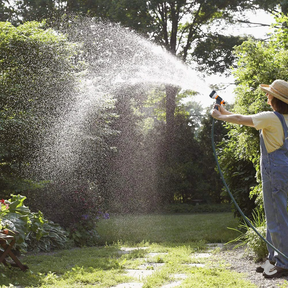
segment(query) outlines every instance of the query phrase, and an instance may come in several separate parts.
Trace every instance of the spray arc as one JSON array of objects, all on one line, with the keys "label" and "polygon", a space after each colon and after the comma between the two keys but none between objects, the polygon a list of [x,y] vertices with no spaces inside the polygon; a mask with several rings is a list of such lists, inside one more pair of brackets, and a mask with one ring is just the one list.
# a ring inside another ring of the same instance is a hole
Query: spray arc
[{"label": "spray arc", "polygon": [[[275,251],[279,254],[283,256],[284,258],[288,259],[288,257],[284,254],[271,243],[260,234],[250,221],[245,215],[237,203],[226,182],[222,171],[219,164],[214,139],[214,133],[215,119],[213,118],[211,134],[212,146],[213,152],[217,166],[221,179],[232,201],[242,217],[249,227],[268,245]],[[216,100],[216,104],[223,105],[225,105],[225,101],[219,96],[215,90],[214,90],[209,94],[210,98],[211,98]],[[214,108],[218,110],[218,106],[214,106],[216,107]]]}]

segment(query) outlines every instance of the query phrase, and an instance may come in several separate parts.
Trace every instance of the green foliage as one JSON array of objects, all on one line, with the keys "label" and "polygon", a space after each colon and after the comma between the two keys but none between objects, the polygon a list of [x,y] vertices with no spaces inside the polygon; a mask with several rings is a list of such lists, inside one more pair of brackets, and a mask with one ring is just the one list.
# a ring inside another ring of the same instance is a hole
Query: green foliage
[{"label": "green foliage", "polygon": [[193,58],[199,66],[198,69],[202,71],[208,72],[210,74],[217,73],[222,73],[229,74],[230,70],[233,66],[235,62],[235,55],[233,54],[233,50],[234,46],[237,46],[247,39],[240,37],[220,35],[216,33],[212,33],[201,39],[193,52]]},{"label": "green foliage", "polygon": [[[256,261],[263,260],[268,254],[267,245],[263,240],[263,239],[258,236],[252,228],[249,228],[247,232],[246,231],[247,243],[247,247],[254,253],[256,260]],[[262,236],[265,240],[266,234],[266,226],[260,226],[262,227],[258,227],[257,230]]]},{"label": "green foliage", "polygon": [[[241,242],[237,246],[243,245],[247,244],[248,252],[253,255],[253,256],[257,262],[267,257],[268,252],[267,245],[263,239],[245,222],[238,226],[239,229],[229,228],[240,233],[240,235],[236,238],[229,242]],[[255,227],[260,234],[264,239],[266,236],[266,224],[265,217],[259,208],[253,211],[252,216],[252,220],[249,220],[251,224]]]},{"label": "green foliage", "polygon": [[97,219],[93,220],[90,219],[89,221],[85,220],[81,220],[76,224],[74,224],[72,228],[68,229],[69,231],[69,238],[73,241],[76,246],[80,247],[95,246],[99,244],[99,240],[100,236],[96,230],[96,220]]},{"label": "green foliage", "polygon": [[8,20],[12,18],[13,13],[13,9],[9,2],[9,0],[3,0],[2,2],[1,0],[0,7],[0,21],[4,21],[3,22]]},{"label": "green foliage", "polygon": [[[26,237],[27,249],[36,252],[42,251],[47,252],[57,249],[61,249],[69,247],[68,236],[64,229],[60,227],[60,225],[48,220],[44,219],[42,213],[38,212],[33,215],[33,219],[31,220],[30,229]],[[40,214],[40,216],[37,215]]]},{"label": "green foliage", "polygon": [[[287,31],[280,29],[273,35],[269,41],[256,41],[251,39],[236,48],[235,52],[238,59],[237,69],[235,69],[234,73],[238,85],[235,91],[237,95],[233,111],[242,114],[253,114],[272,109],[267,104],[267,100],[265,95],[259,88],[260,83],[270,84],[276,79],[288,79],[287,69],[288,61],[288,53],[284,41],[287,37]],[[262,202],[259,158],[260,154],[259,147],[259,132],[249,127],[228,124],[227,126],[230,130],[228,134],[230,140],[224,143],[224,149],[221,154],[221,164],[226,171],[227,179],[232,183],[234,177],[235,183],[241,190],[238,199],[240,199],[242,193],[248,194],[248,190],[252,191],[249,196],[257,201],[260,205]],[[287,17],[281,16],[277,21],[287,22]],[[253,175],[256,175],[256,184],[253,180]],[[245,207],[245,203],[243,203],[242,207]]]},{"label": "green foliage", "polygon": [[[109,214],[100,209],[103,207],[103,199],[97,185],[83,180],[84,181],[64,182],[65,181],[51,183],[47,184],[44,189],[34,190],[26,192],[29,202],[29,206],[34,209],[40,209],[47,218],[60,225],[68,231],[68,237],[75,246],[93,246],[97,244],[99,239],[96,226],[99,218],[109,218]],[[41,197],[41,201],[39,201],[39,197]]]},{"label": "green foliage", "polygon": [[173,204],[167,205],[163,208],[163,212],[168,213],[217,213],[230,212],[231,210],[231,205],[229,204],[181,204],[175,203]]},{"label": "green foliage", "polygon": [[[252,212],[256,205],[255,201],[256,197],[255,195],[251,196],[250,193],[250,189],[257,184],[255,180],[255,169],[251,161],[242,158],[234,154],[234,152],[230,150],[230,144],[231,138],[223,141],[219,146],[221,151],[219,154],[219,158],[220,164],[225,180],[237,203],[246,216],[250,217]],[[240,216],[239,212],[232,203],[233,210],[235,215]],[[222,195],[228,197],[228,193],[225,189],[222,193]],[[223,149],[220,148],[224,147]]]},{"label": "green foliage", "polygon": [[[182,280],[180,286],[184,288],[191,288],[208,287],[251,288],[256,286],[249,281],[244,279],[246,275],[232,271],[223,262],[221,257],[214,257],[218,254],[208,258],[194,259],[196,255],[200,251],[205,251],[206,247],[203,242],[191,242],[186,244],[180,243],[176,245],[172,243],[151,244],[142,242],[139,246],[130,247],[132,251],[125,246],[118,243],[110,246],[76,249],[57,252],[52,254],[40,255],[29,255],[25,258],[26,264],[30,267],[31,271],[24,273],[18,269],[1,269],[1,274],[0,285],[5,286],[37,287],[41,288],[48,287],[93,287],[97,288],[123,286],[127,287],[127,283],[136,282],[141,286],[148,288],[163,287],[176,281]],[[141,271],[144,266],[148,270],[154,270],[152,274],[147,277],[140,278],[138,273],[133,277],[128,274],[127,270],[133,269]],[[195,264],[195,260],[199,263],[204,264],[205,268],[192,267],[188,264]],[[162,264],[155,268],[157,262]],[[181,279],[176,276],[182,275]],[[155,252],[157,256],[152,256]]]},{"label": "green foliage", "polygon": [[7,22],[0,22],[0,107],[0,126],[1,132],[0,140],[1,144],[0,155],[0,184],[2,197],[7,197],[11,193],[20,193],[30,185],[29,190],[33,185],[33,181],[27,179],[26,175],[36,157],[36,151],[40,149],[39,142],[45,137],[47,132],[59,116],[59,108],[64,105],[69,93],[73,92],[74,82],[74,72],[77,66],[76,62],[72,63],[71,59],[75,56],[76,47],[67,41],[65,36],[50,29],[45,29],[45,23],[29,22],[16,27]]},{"label": "green foliage", "polygon": [[[199,168],[201,172],[202,186],[200,191],[206,191],[207,197],[207,201],[215,203],[227,202],[228,197],[222,194],[223,184],[221,180],[220,176],[216,168],[216,164],[212,149],[211,140],[212,117],[210,114],[210,109],[207,109],[206,114],[207,116],[202,118],[201,123],[201,128],[197,136],[200,148],[200,152],[201,156],[199,160]],[[214,124],[214,140],[216,145],[225,139],[227,132],[225,125],[221,122],[217,121]],[[220,155],[222,154],[222,150],[220,150]]]},{"label": "green foliage", "polygon": [[0,218],[2,229],[8,229],[13,235],[15,232],[16,244],[16,248],[21,251],[31,250],[36,251],[49,251],[56,248],[64,248],[67,242],[66,232],[58,225],[45,219],[40,211],[36,213],[30,211],[28,207],[24,205],[25,196],[19,195],[12,195],[11,199],[7,200],[2,200]]}]

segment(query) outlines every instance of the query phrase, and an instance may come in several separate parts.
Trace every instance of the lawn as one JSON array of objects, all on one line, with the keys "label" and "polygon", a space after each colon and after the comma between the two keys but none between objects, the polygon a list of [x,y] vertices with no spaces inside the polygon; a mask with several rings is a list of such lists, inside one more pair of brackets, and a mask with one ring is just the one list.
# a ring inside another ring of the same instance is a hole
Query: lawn
[{"label": "lawn", "polygon": [[191,214],[145,215],[111,216],[111,218],[107,220],[100,220],[98,227],[98,231],[101,237],[100,240],[101,244],[117,242],[119,240],[123,242],[134,243],[142,242],[143,240],[152,243],[163,243],[167,242],[172,243],[181,243],[203,241],[214,243],[219,242],[225,243],[239,235],[233,231],[226,228],[229,227],[236,227],[238,224],[238,220],[234,218],[232,213],[215,213],[203,214]]},{"label": "lawn", "polygon": [[[127,269],[139,269],[144,266],[146,270],[154,270],[153,262],[162,264],[154,272],[143,280],[143,288],[152,288],[161,287],[174,281],[175,274],[185,276],[180,287],[256,287],[242,278],[244,276],[228,270],[225,264],[203,259],[196,260],[200,263],[204,263],[205,267],[200,268],[188,266],[196,252],[205,251],[207,242],[227,242],[236,236],[233,231],[227,229],[227,227],[237,227],[237,222],[233,217],[232,213],[215,213],[217,214],[165,215],[144,215],[114,216],[110,219],[101,221],[98,230],[101,235],[101,242],[108,242],[104,246],[81,248],[59,251],[53,253],[29,254],[21,258],[21,261],[28,265],[30,269],[27,273],[15,268],[10,269],[0,266],[0,287],[92,287],[96,288],[113,287],[120,283],[139,281],[127,273]],[[122,253],[122,248],[129,246],[138,248],[129,253]],[[156,253],[163,253],[158,256],[151,257]]]}]

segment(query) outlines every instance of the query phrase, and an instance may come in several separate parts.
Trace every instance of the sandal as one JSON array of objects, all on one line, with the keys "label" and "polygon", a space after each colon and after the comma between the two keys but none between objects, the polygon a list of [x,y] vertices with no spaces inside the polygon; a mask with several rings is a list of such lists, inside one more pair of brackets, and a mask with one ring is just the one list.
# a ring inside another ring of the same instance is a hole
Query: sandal
[{"label": "sandal", "polygon": [[288,276],[288,269],[283,268],[275,266],[269,270],[265,270],[263,273],[263,276],[266,278],[278,278],[284,276]]},{"label": "sandal", "polygon": [[[262,265],[257,267],[256,270],[256,272],[261,273],[265,272],[264,271],[264,270],[268,270],[268,271],[274,267],[273,262],[271,262],[267,259]],[[275,265],[275,262],[274,263]]]}]

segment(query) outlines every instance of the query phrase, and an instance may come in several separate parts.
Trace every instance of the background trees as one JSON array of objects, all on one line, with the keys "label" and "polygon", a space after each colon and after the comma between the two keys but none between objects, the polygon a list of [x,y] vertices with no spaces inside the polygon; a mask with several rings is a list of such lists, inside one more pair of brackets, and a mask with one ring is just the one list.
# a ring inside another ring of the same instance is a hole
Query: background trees
[{"label": "background trees", "polygon": [[[102,23],[104,33],[93,30],[93,23],[79,16],[87,15],[120,23],[156,42],[186,63],[198,62],[202,69],[211,73],[224,72],[234,63],[235,55],[231,52],[232,46],[241,44],[245,39],[212,33],[212,27],[222,21],[237,22],[236,12],[260,7],[273,11],[277,3],[269,1],[179,1],[92,1],[50,1],[40,2],[34,1],[19,1],[13,8],[6,2],[2,2],[3,20],[9,20],[15,24],[25,23],[17,27],[3,23],[1,37],[1,72],[2,146],[2,172],[3,192],[9,193],[18,189],[26,189],[22,182],[16,188],[14,179],[25,179],[30,166],[39,160],[35,155],[44,147],[38,147],[60,120],[77,111],[76,106],[66,105],[70,101],[80,104],[85,94],[75,83],[82,82],[85,91],[92,91],[98,95],[109,94],[108,98],[95,106],[87,104],[89,117],[79,126],[69,148],[81,147],[75,168],[64,156],[65,169],[73,167],[71,174],[64,181],[68,181],[66,199],[73,187],[89,187],[93,186],[112,208],[119,211],[147,210],[158,208],[158,204],[177,202],[192,202],[196,199],[206,201],[219,202],[223,200],[221,184],[216,173],[210,145],[210,117],[204,114],[200,129],[194,116],[202,112],[198,110],[189,111],[181,103],[182,92],[179,87],[169,85],[144,89],[142,85],[128,86],[103,92],[96,90],[103,85],[108,85],[111,79],[105,79],[106,71],[111,68],[109,61],[122,66],[122,54],[133,58],[133,51],[121,42],[118,49],[102,44],[110,41],[106,26],[112,24]],[[250,40],[238,48],[236,55],[239,59],[237,77],[239,94],[235,110],[241,112],[256,112],[261,110],[262,96],[256,88],[261,81],[269,83],[275,76],[285,78],[285,72],[280,60],[285,63],[286,34],[282,31],[267,45]],[[217,124],[217,136],[224,141],[221,152],[223,165],[230,185],[238,191],[240,200],[245,194],[245,207],[250,187],[256,185],[253,177],[256,165],[257,146],[256,134],[248,129]],[[70,15],[60,18],[64,12],[78,13],[78,25],[76,30]],[[47,18],[46,27],[25,21]],[[51,163],[57,163],[54,176],[62,169],[56,159],[61,159],[59,152]],[[118,39],[123,38],[116,25],[110,31],[118,34]],[[86,134],[86,138],[78,142],[80,134]],[[224,135],[229,129],[229,141]],[[54,148],[62,142],[54,142]],[[43,156],[41,162],[50,158]],[[78,71],[86,77],[79,77]],[[240,181],[241,189],[236,189]],[[272,58],[273,53],[280,56]],[[260,67],[264,73],[258,73]],[[283,12],[285,5],[281,2]]]},{"label": "background trees", "polygon": [[[73,13],[108,19],[113,22],[118,22],[127,27],[134,29],[164,47],[170,52],[178,57],[187,63],[191,63],[192,60],[197,62],[212,73],[227,71],[234,59],[233,55],[231,52],[233,46],[241,43],[243,39],[236,37],[227,36],[221,31],[211,32],[211,28],[220,22],[237,23],[236,13],[242,12],[248,9],[264,8],[265,9],[274,10],[277,3],[269,1],[241,1],[237,0],[229,1],[200,1],[196,0],[186,1],[152,1],[134,0],[133,2],[125,0],[111,1],[99,0],[91,2],[82,0],[64,1],[42,1],[40,5],[37,1],[24,1],[18,2],[18,12],[21,18],[25,21],[33,19],[41,21],[41,17],[50,18],[58,13]],[[166,86],[166,133],[167,151],[167,158],[172,150],[173,143],[172,141],[175,127],[174,123],[176,96],[179,91],[176,87],[170,87]],[[282,0],[281,4],[284,10],[285,5]],[[243,22],[243,15],[241,15],[241,22]]]},{"label": "background trees", "polygon": [[[236,95],[237,95],[234,107],[235,113],[252,114],[271,109],[267,102],[266,96],[259,88],[259,84],[264,83],[270,84],[277,79],[288,79],[286,67],[287,63],[287,29],[283,28],[283,24],[287,23],[287,16],[283,16],[278,19],[278,31],[271,37],[269,41],[256,41],[251,39],[236,48],[236,54],[238,58],[237,68],[234,72],[237,82]],[[259,158],[259,135],[257,130],[248,127],[232,125],[228,125],[229,129],[229,140],[226,145],[221,162],[224,167],[228,165],[235,166],[229,161],[233,159],[238,159],[237,167],[231,168],[232,175],[226,177],[231,181],[238,179],[238,187],[240,182],[242,187],[250,187],[250,197],[253,199],[257,197],[256,203],[261,207],[262,203]],[[256,182],[251,178],[254,174]],[[229,174],[229,169],[225,169]]]},{"label": "background trees", "polygon": [[9,23],[1,22],[0,47],[1,58],[0,67],[1,119],[1,188],[5,195],[27,189],[26,185],[19,179],[25,179],[30,164],[36,156],[40,144],[48,128],[58,118],[57,109],[64,107],[68,91],[74,88],[74,68],[70,60],[74,53],[73,48],[66,40],[63,35],[56,35],[53,30],[46,29],[39,23],[28,22],[16,28]]}]

